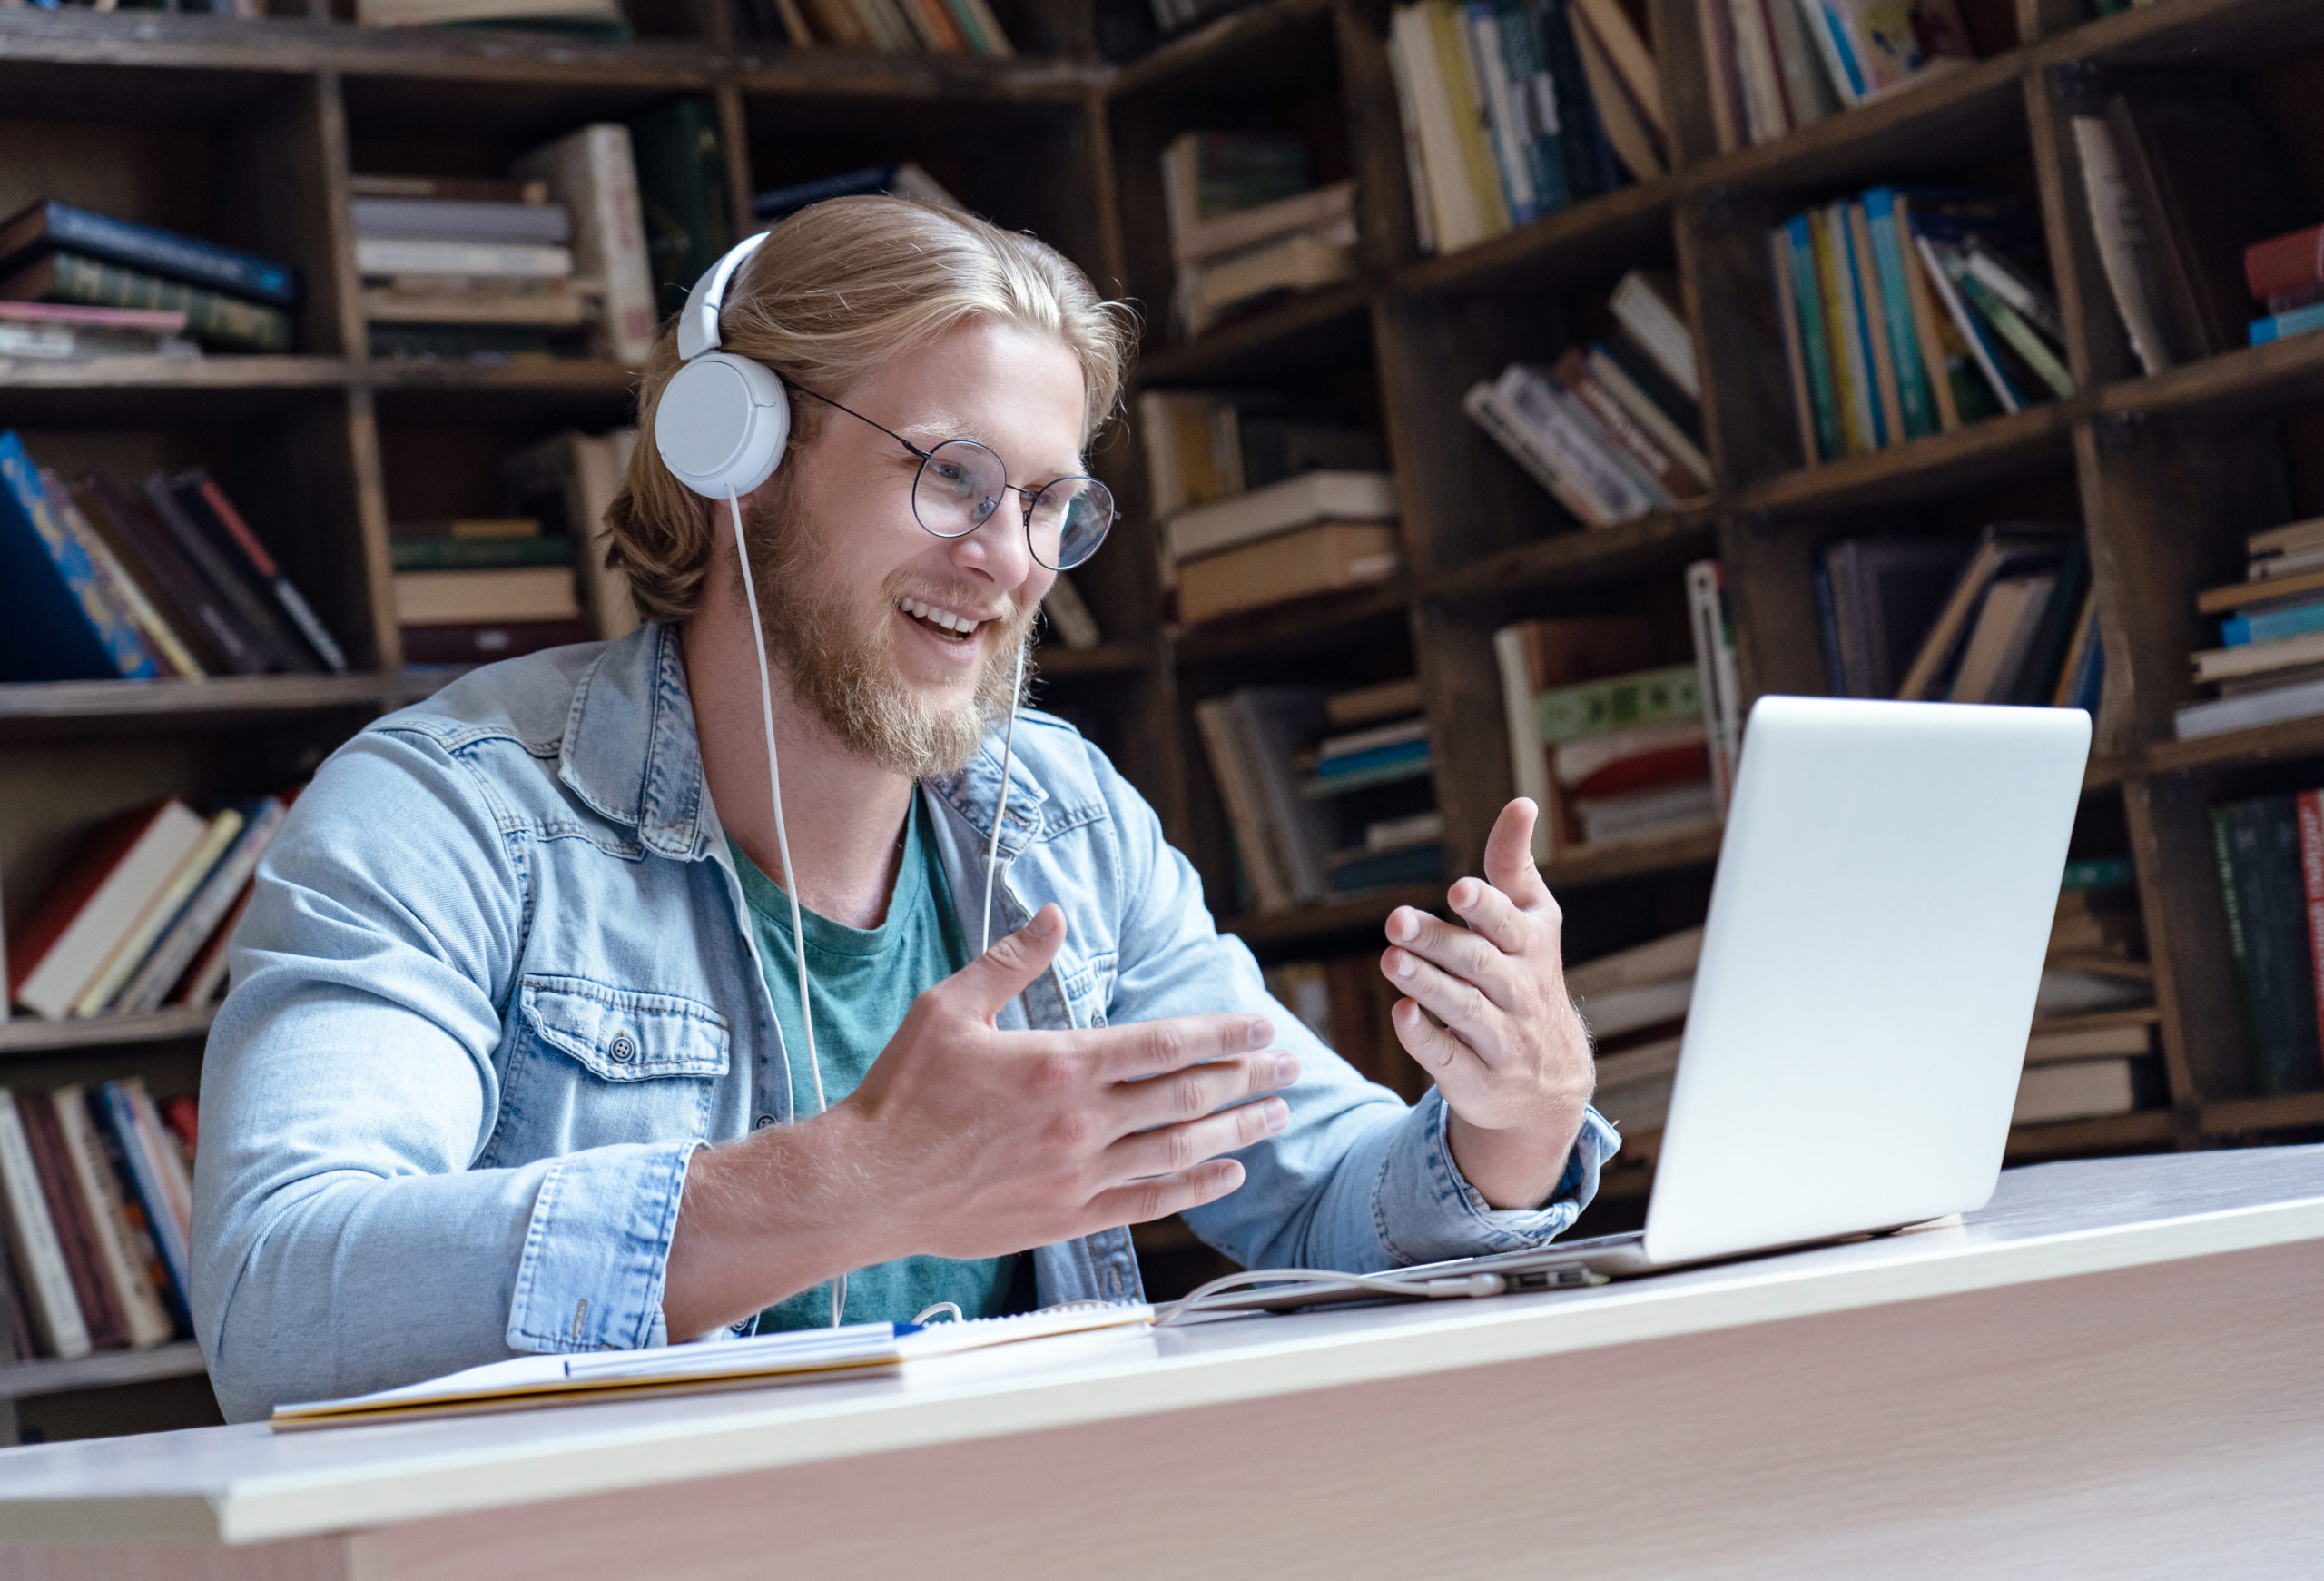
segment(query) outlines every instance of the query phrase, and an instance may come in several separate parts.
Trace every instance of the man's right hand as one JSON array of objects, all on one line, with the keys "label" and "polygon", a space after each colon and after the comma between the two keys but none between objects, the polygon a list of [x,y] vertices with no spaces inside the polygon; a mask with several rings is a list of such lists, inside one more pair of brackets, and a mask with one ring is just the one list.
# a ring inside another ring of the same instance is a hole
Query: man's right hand
[{"label": "man's right hand", "polygon": [[667,1264],[663,1308],[672,1339],[694,1337],[850,1270],[918,1253],[967,1259],[1000,1255],[1184,1210],[1220,1198],[1242,1184],[1240,1163],[1219,1157],[1282,1130],[1289,1112],[1281,1098],[1250,1099],[1290,1086],[1299,1075],[1295,1057],[1270,1047],[1275,1031],[1265,1017],[1227,1013],[1075,1031],[1001,1032],[993,1024],[1000,1010],[1048,969],[1067,933],[1062,911],[1051,904],[950,978],[921,993],[856,1092],[824,1115],[694,1154]]}]

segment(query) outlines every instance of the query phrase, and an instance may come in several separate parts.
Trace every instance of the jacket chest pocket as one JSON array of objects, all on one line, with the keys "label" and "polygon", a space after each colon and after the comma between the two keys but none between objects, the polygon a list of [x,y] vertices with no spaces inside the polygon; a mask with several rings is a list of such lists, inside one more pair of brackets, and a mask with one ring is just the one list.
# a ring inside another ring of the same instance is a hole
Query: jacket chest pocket
[{"label": "jacket chest pocket", "polygon": [[491,1154],[503,1166],[604,1145],[704,1138],[715,1089],[729,1070],[729,1030],[725,1019],[707,1004],[680,996],[619,990],[581,978],[528,975],[520,983],[517,1011],[517,1046]]},{"label": "jacket chest pocket", "polygon": [[1081,1027],[1104,1026],[1107,1023],[1107,1008],[1110,1002],[1116,973],[1116,956],[1109,953],[1087,957],[1081,963],[1063,974],[1059,986],[1073,1024]]}]

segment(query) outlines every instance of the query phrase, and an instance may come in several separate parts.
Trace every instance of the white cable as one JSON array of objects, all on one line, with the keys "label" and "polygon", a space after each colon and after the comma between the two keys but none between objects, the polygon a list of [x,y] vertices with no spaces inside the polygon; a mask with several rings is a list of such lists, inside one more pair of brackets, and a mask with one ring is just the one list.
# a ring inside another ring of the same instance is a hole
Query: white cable
[{"label": "white cable", "polygon": [[1004,754],[1001,766],[1000,792],[989,844],[985,869],[980,955],[990,949],[998,846],[1007,805],[1010,766],[1013,760],[1013,732],[1022,689],[1026,647],[1021,641],[1017,652],[1010,708],[1004,735]]},{"label": "white cable", "polygon": [[[727,489],[735,541],[754,642],[771,796],[783,874],[782,885],[789,900],[803,1022],[818,1115],[827,1112],[813,1026],[802,915],[795,873],[787,840],[772,708],[772,693],[762,615],[758,606],[737,496],[731,486]],[[834,1282],[831,1308],[831,1327],[841,1327],[845,1302],[847,1277],[843,1272]]]},{"label": "white cable", "polygon": [[1502,1275],[1488,1272],[1417,1279],[1390,1275],[1364,1275],[1312,1270],[1284,1269],[1238,1271],[1209,1281],[1157,1312],[1156,1326],[1174,1324],[1185,1317],[1211,1309],[1211,1297],[1265,1283],[1352,1286],[1382,1294],[1435,1299],[1482,1298],[1503,1293],[1508,1286]]}]

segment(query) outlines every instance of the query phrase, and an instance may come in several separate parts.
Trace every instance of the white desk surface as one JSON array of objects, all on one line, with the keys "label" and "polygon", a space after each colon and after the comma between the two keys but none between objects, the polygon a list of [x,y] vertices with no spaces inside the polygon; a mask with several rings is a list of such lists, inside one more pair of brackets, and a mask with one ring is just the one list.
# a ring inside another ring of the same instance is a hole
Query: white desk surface
[{"label": "white desk surface", "polygon": [[1096,1334],[944,1359],[901,1378],[283,1435],[252,1425],[0,1450],[0,1543],[112,1540],[246,1543],[362,1527],[1393,1378],[2324,1239],[2324,1145],[2064,1162],[2007,1171],[1991,1204],[1963,1224],[1581,1290],[1497,1299],[1245,1319],[1141,1334]]}]

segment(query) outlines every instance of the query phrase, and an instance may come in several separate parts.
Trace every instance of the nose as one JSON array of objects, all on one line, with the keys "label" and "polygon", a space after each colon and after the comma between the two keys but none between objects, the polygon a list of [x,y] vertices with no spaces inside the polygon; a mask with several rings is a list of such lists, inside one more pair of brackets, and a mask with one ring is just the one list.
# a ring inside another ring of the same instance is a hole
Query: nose
[{"label": "nose", "polygon": [[999,504],[975,530],[950,541],[950,553],[954,564],[963,571],[984,576],[1003,591],[1014,591],[1032,576],[1035,563],[1023,521],[1023,506],[1014,490],[1003,490]]}]

